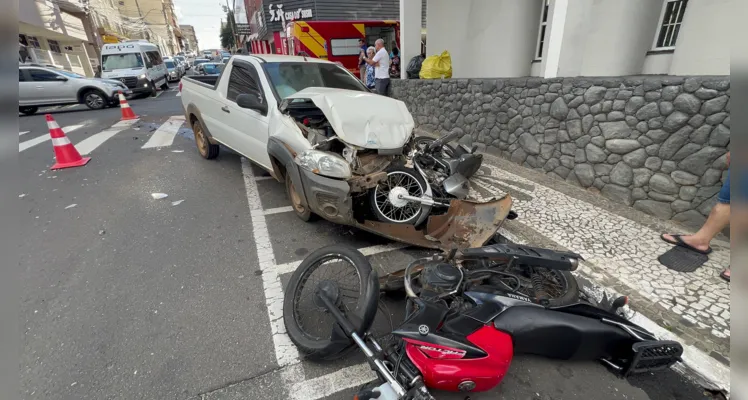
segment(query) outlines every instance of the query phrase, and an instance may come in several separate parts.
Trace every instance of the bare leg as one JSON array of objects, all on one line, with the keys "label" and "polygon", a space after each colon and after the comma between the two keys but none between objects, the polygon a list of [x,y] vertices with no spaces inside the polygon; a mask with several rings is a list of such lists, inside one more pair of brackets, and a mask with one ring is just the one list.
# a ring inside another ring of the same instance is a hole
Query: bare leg
[{"label": "bare leg", "polygon": [[[709,244],[716,235],[730,223],[730,204],[717,203],[711,211],[709,216],[702,227],[693,235],[684,235],[680,237],[684,242],[697,249],[705,251],[709,248]],[[666,233],[665,238],[669,240],[674,240],[673,236]]]}]

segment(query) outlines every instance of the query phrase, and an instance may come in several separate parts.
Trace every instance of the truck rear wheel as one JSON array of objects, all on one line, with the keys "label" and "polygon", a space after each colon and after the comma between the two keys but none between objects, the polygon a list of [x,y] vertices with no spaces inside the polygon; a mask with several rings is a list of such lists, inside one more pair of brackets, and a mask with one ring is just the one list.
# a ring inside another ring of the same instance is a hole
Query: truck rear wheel
[{"label": "truck rear wheel", "polygon": [[204,132],[201,124],[199,120],[195,120],[192,125],[195,141],[199,152],[202,157],[206,159],[213,159],[217,157],[219,153],[219,145],[211,144],[207,136]]}]

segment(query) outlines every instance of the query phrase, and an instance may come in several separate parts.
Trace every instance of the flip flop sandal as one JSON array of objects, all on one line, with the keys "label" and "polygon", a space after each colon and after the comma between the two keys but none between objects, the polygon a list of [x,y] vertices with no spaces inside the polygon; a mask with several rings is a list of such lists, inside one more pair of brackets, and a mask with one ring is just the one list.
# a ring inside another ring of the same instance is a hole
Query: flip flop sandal
[{"label": "flip flop sandal", "polygon": [[701,254],[707,255],[712,252],[712,248],[710,247],[705,251],[700,250],[690,245],[682,240],[682,235],[678,235],[670,234],[676,240],[672,241],[665,238],[664,234],[661,234],[660,237],[662,240],[670,244],[676,245]]},{"label": "flip flop sandal", "polygon": [[720,273],[720,277],[728,282],[730,282],[730,275],[726,275],[726,270]]}]

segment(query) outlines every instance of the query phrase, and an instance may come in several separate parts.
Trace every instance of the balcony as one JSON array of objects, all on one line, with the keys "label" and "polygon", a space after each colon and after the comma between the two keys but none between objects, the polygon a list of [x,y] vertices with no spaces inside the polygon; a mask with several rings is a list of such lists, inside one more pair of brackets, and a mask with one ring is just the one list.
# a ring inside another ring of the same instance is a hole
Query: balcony
[{"label": "balcony", "polygon": [[55,2],[58,6],[60,10],[72,13],[83,13],[87,10],[83,0],[55,0]]}]

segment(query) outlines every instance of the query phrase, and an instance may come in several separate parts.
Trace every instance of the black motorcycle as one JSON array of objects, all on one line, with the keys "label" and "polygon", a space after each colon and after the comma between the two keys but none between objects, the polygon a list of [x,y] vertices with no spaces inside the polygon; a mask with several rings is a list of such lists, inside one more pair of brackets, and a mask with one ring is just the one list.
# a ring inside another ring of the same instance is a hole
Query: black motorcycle
[{"label": "black motorcycle", "polygon": [[[622,376],[665,369],[680,361],[683,346],[673,341],[661,341],[648,331],[618,315],[617,309],[626,303],[625,296],[616,300],[611,311],[585,303],[552,307],[525,301],[495,288],[487,288],[473,282],[473,275],[486,271],[464,269],[458,260],[474,256],[453,250],[447,255],[414,261],[406,267],[403,278],[407,299],[405,321],[392,332],[397,341],[392,347],[383,348],[369,331],[376,313],[378,300],[378,278],[365,256],[353,248],[333,244],[309,255],[292,275],[285,292],[283,316],[288,335],[301,352],[311,359],[337,359],[355,345],[363,352],[379,379],[356,394],[359,400],[433,399],[430,389],[469,393],[489,390],[499,384],[507,372],[514,354],[530,354],[565,360],[599,360]],[[419,290],[414,287],[411,277],[417,266],[421,266]],[[495,244],[475,251],[490,253]],[[320,272],[336,265],[336,272]]]}]

